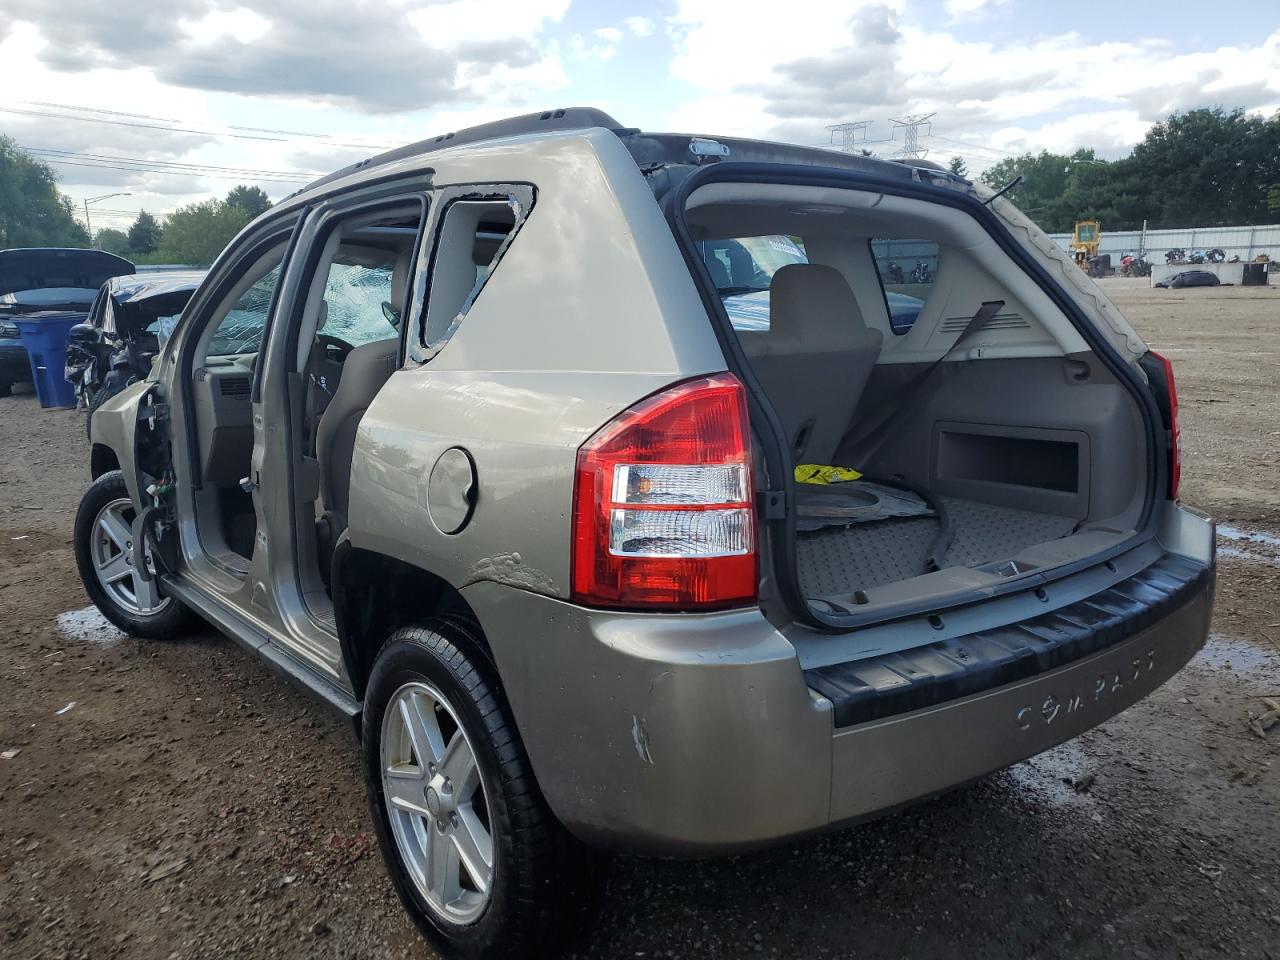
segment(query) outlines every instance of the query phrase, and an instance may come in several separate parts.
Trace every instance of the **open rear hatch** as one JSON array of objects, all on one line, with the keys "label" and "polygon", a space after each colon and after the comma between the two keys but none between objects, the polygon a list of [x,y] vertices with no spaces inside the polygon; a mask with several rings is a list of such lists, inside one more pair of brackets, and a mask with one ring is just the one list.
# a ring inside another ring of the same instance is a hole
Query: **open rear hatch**
[{"label": "open rear hatch", "polygon": [[1169,440],[1143,366],[1099,332],[1079,300],[1052,277],[1043,253],[1020,243],[963,180],[904,168],[889,179],[858,171],[726,162],[697,169],[672,192],[669,214],[731,362],[753,396],[753,425],[762,449],[763,503],[773,557],[773,586],[802,621],[831,630],[938,610],[1024,589],[1106,561],[1150,538],[1155,490],[1167,482],[1165,460],[1152,454]]}]

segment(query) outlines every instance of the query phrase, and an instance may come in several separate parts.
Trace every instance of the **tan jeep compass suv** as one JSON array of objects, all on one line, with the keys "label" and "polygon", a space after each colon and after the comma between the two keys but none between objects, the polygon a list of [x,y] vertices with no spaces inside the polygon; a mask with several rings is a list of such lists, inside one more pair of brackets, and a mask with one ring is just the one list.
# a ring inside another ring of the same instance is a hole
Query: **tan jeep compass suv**
[{"label": "tan jeep compass suv", "polygon": [[598,883],[597,850],[692,856],[734,851],[863,818],[981,777],[1076,735],[1142,698],[1184,665],[1206,639],[1214,584],[1213,524],[1178,503],[1178,409],[1169,363],[1149,351],[1096,285],[1003,197],[927,164],[901,164],[773,143],[642,133],[591,109],[521,117],[400,148],[324,178],[265,213],[230,244],[194,295],[148,378],[105,403],[92,418],[93,483],[76,518],[75,546],[86,590],[111,621],[143,638],[172,638],[198,614],[353,722],[363,744],[371,813],[390,875],[419,928],[447,954],[472,957],[544,956],[584,912]]}]

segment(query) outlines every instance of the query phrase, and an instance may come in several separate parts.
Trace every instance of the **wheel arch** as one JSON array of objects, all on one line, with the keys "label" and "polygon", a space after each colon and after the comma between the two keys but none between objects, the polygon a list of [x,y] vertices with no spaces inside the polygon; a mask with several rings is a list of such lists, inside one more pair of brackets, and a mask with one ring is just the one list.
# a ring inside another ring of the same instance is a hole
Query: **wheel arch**
[{"label": "wheel arch", "polygon": [[342,656],[356,699],[363,699],[374,660],[388,637],[400,627],[430,619],[451,619],[464,622],[467,637],[481,648],[480,652],[492,662],[493,658],[473,609],[457,589],[442,577],[392,556],[352,546],[345,538],[337,545],[331,567],[331,591]]},{"label": "wheel arch", "polygon": [[90,461],[91,479],[96,480],[108,472],[121,469],[120,461],[114,449],[105,443],[94,443],[91,448]]}]

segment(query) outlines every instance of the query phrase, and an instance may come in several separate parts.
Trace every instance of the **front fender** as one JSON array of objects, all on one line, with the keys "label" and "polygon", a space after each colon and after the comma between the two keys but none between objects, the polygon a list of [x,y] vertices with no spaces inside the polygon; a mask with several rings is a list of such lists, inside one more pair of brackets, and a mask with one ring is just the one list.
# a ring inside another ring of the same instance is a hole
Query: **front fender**
[{"label": "front fender", "polygon": [[127,488],[136,508],[140,510],[142,506],[139,487],[139,477],[135,452],[135,437],[139,406],[145,391],[154,384],[143,381],[131,385],[106,401],[92,414],[89,433],[91,445],[101,445],[110,449],[120,465]]}]

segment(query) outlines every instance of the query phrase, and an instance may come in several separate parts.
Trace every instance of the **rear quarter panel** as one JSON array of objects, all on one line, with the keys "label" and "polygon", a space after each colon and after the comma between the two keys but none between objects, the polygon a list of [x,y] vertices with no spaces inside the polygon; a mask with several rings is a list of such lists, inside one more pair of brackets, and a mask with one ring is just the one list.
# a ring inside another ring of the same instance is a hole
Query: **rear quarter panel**
[{"label": "rear quarter panel", "polygon": [[[558,597],[569,596],[571,503],[577,447],[607,420],[636,401],[677,380],[726,368],[724,358],[690,277],[649,187],[616,136],[601,129],[432,157],[437,184],[526,182],[534,184],[537,198],[525,224],[449,343],[426,365],[411,364],[391,376],[361,421],[353,464],[349,524],[352,545],[397,557],[436,574],[456,586],[488,580]],[[443,534],[432,521],[427,500],[428,477],[440,454],[454,446],[465,448],[475,463],[478,496],[471,521],[456,535]]]}]

